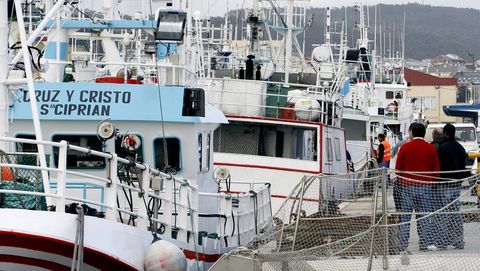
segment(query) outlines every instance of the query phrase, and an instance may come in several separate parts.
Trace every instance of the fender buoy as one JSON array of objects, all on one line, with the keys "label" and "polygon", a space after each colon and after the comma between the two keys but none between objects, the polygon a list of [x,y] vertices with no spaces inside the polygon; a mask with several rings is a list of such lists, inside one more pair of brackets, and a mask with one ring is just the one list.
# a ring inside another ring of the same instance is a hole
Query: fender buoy
[{"label": "fender buoy", "polygon": [[7,167],[2,167],[1,170],[1,180],[4,181],[14,181],[13,173],[11,169]]}]

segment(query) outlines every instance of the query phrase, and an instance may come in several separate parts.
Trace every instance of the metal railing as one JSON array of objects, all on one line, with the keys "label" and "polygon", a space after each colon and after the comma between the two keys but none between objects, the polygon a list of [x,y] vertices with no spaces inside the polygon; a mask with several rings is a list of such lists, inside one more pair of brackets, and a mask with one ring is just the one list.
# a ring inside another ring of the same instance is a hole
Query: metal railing
[{"label": "metal railing", "polygon": [[[176,240],[191,244],[200,233],[199,226],[199,219],[208,219],[199,214],[200,201],[208,197],[217,199],[218,212],[212,219],[217,219],[218,239],[225,240],[225,244],[238,244],[233,240],[247,237],[251,238],[255,231],[265,226],[271,217],[270,208],[270,191],[268,186],[260,187],[244,194],[234,195],[230,193],[200,193],[195,181],[185,179],[153,169],[149,165],[137,163],[119,157],[114,153],[105,153],[81,147],[70,145],[67,141],[54,142],[15,138],[0,137],[0,141],[15,143],[40,144],[58,149],[58,162],[56,167],[49,166],[45,167],[4,162],[0,163],[0,167],[5,168],[48,172],[49,182],[43,186],[55,188],[49,193],[38,191],[24,191],[17,189],[0,189],[0,194],[39,197],[47,199],[48,205],[56,206],[55,211],[61,213],[65,212],[64,206],[70,203],[80,203],[100,207],[104,214],[105,219],[122,222],[146,230],[154,231],[168,238],[172,237]],[[104,172],[94,174],[71,170],[67,168],[67,154],[68,150],[74,150],[82,154],[105,158],[107,165]],[[98,197],[91,196],[77,197],[68,192],[79,187],[71,187],[71,180],[72,176],[75,184],[83,182],[102,190],[102,195]],[[119,165],[127,166],[136,172],[135,178],[128,182],[122,181],[119,175]],[[130,199],[134,205],[119,205],[118,202],[125,202],[125,193],[119,193],[123,190],[135,195]],[[155,208],[148,207],[150,202],[154,203]],[[235,225],[235,221],[242,224]],[[256,212],[254,217],[251,212]],[[127,223],[125,218],[130,218]],[[159,233],[158,228],[163,228]],[[194,234],[194,239],[189,235]],[[242,243],[249,241],[244,239]]]},{"label": "metal railing", "polygon": [[[291,193],[275,218],[286,217],[290,220],[277,221],[272,231],[262,236],[257,244],[252,244],[250,254],[243,250],[238,253],[242,255],[252,255],[253,261],[263,262],[263,268],[252,270],[274,270],[281,266],[288,266],[290,270],[398,270],[402,269],[421,270],[437,270],[448,262],[452,267],[444,270],[471,270],[471,264],[480,252],[478,235],[480,186],[479,174],[461,179],[440,178],[438,174],[469,172],[469,170],[461,170],[453,172],[403,172],[384,169],[369,170],[368,175],[360,179],[351,179],[349,175],[305,177]],[[401,184],[401,197],[426,198],[424,203],[415,202],[411,211],[402,198],[398,203],[395,198],[395,183]],[[332,187],[340,188],[345,182],[354,188],[343,199],[329,193],[334,191]],[[425,187],[424,194],[416,195],[414,189],[407,189],[405,182],[414,182],[413,187]],[[446,235],[449,239],[455,230],[459,232],[463,244],[456,244],[452,240],[446,241]],[[442,190],[449,187],[455,190],[453,197],[446,200]],[[449,219],[458,219],[458,225],[449,224]],[[407,233],[416,228],[420,232],[411,236]],[[424,181],[420,179],[428,175],[434,180]],[[447,242],[444,247],[438,246],[442,241]],[[448,227],[446,232],[441,231],[441,227]],[[455,251],[446,246],[455,246]],[[357,184],[368,182],[368,186]],[[417,177],[408,178],[406,174]],[[422,234],[428,238],[423,241]],[[437,249],[441,251],[429,252]],[[396,178],[401,175],[401,180]]]},{"label": "metal railing", "polygon": [[[206,89],[207,100],[222,110],[226,115],[243,116],[295,119],[314,122],[319,122],[332,125],[334,122],[336,111],[334,104],[337,99],[340,98],[337,94],[327,94],[328,90],[318,91],[321,87],[293,84],[288,87],[305,87],[305,95],[292,97],[282,93],[280,88],[286,86],[281,83],[268,83],[261,81],[256,81],[244,80],[245,84],[242,88],[227,87],[225,82],[242,83],[242,80],[230,79],[217,79],[221,84]],[[307,99],[312,101],[312,105],[317,102],[319,107],[301,108],[294,108],[292,100]],[[278,84],[278,89],[272,90],[265,89],[268,84],[274,87]],[[322,100],[319,103],[318,99]]]}]

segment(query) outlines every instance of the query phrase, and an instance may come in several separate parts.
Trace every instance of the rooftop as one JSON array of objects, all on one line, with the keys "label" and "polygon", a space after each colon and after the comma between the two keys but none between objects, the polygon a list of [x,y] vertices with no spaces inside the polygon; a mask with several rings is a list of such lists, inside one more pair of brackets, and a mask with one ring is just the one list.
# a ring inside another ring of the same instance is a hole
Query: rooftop
[{"label": "rooftop", "polygon": [[412,86],[456,86],[457,84],[457,78],[451,77],[447,78],[434,76],[420,71],[412,70],[414,69],[405,68],[405,78],[408,83]]}]

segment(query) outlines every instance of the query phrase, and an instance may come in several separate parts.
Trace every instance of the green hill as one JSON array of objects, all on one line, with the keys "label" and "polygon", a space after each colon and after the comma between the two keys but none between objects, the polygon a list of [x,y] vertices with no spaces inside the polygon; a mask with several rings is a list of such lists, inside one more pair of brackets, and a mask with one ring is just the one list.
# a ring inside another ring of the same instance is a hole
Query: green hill
[{"label": "green hill", "polygon": [[[480,20],[480,10],[473,9],[430,6],[410,3],[405,5],[387,5],[383,4],[377,5],[377,45],[379,45],[381,35],[387,45],[383,48],[388,51],[389,38],[395,51],[400,50],[401,41],[400,37],[403,29],[405,13],[406,50],[405,54],[407,58],[421,59],[434,57],[443,54],[452,53],[468,59],[467,49],[480,58],[480,27],[478,27]],[[306,56],[310,55],[312,48],[311,44],[318,44],[324,42],[324,28],[325,8],[311,8],[308,13],[309,19],[313,13],[314,22],[312,27],[306,30]],[[359,33],[354,26],[358,20],[357,12],[351,7],[345,8],[332,8],[332,26],[336,20],[338,31],[342,22],[347,14],[349,44],[353,45]],[[370,38],[374,39],[375,11],[374,6],[369,6]],[[231,11],[230,16],[232,24],[236,22],[236,11]],[[238,22],[244,22],[241,10]],[[214,18],[212,22],[219,23],[222,18]],[[383,28],[380,34],[380,24]]]}]

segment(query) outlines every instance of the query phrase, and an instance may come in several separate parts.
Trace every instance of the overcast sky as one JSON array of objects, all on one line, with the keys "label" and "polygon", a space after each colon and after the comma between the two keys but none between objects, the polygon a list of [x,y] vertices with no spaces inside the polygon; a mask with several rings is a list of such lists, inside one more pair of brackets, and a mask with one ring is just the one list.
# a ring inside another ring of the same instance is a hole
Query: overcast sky
[{"label": "overcast sky", "polygon": [[[223,15],[227,10],[231,10],[244,7],[248,8],[252,6],[253,0],[192,0],[193,11],[199,10],[203,16],[213,15],[214,16]],[[462,7],[480,9],[480,0],[419,0],[415,1],[411,0],[392,0],[388,1],[370,0],[361,0],[359,1],[367,5],[372,5],[380,3],[389,4],[402,4],[414,2],[437,6]],[[310,0],[310,5],[316,7],[324,7],[329,6],[334,7],[349,6],[353,6],[353,3],[359,0]],[[133,14],[133,11],[141,11],[141,0],[121,0],[120,8],[122,12],[129,14]],[[81,6],[93,9],[99,9],[103,1],[97,0],[83,0]],[[158,3],[160,1],[152,0],[152,3]]]},{"label": "overcast sky", "polygon": [[[230,10],[242,7],[242,3],[246,7],[251,7],[253,0],[192,0],[194,10],[200,10],[205,15],[221,15],[229,8]],[[420,3],[438,6],[461,7],[480,9],[480,0],[425,0],[423,1],[419,0],[415,1],[409,0],[392,0],[388,1],[366,0],[362,0],[363,4],[372,5],[379,3],[390,4],[403,4],[411,2],[415,2]],[[330,7],[353,6],[355,0],[311,0],[310,5],[319,7],[332,6]]]}]

